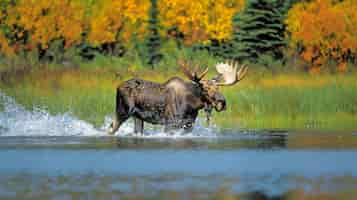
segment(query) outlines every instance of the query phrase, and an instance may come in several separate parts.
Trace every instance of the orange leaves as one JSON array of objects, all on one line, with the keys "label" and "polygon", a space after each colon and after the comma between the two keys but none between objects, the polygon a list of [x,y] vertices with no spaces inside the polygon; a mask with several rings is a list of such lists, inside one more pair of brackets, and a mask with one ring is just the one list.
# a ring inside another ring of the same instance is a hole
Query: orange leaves
[{"label": "orange leaves", "polygon": [[76,43],[80,42],[82,33],[84,28],[83,20],[84,14],[84,7],[77,1],[68,1],[46,0],[35,0],[29,1],[23,0],[19,0],[15,6],[10,7],[6,24],[10,27],[22,27],[18,29],[11,30],[20,38],[24,38],[24,32],[28,33],[30,46],[41,45],[42,48],[46,49],[51,41],[56,39],[63,38],[65,42],[65,47],[69,47]]},{"label": "orange leaves", "polygon": [[338,2],[331,0],[315,0],[308,3],[305,2],[296,4],[289,12],[286,22],[288,31],[291,35],[291,46],[296,47],[299,43],[305,48],[301,55],[303,59],[309,62],[314,66],[319,66],[329,59],[332,59],[340,63],[346,62],[346,55],[350,53],[356,54],[357,44],[357,38],[356,34],[357,30],[357,16],[355,11],[357,7],[355,0],[346,0],[342,2]]}]

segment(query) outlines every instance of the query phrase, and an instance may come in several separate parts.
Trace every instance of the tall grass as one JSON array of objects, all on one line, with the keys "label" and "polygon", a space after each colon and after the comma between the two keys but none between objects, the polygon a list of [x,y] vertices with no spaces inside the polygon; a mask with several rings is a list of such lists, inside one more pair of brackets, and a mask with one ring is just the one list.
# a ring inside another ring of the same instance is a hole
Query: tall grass
[{"label": "tall grass", "polygon": [[[252,129],[305,129],[318,130],[322,129],[335,130],[357,130],[357,79],[355,73],[344,75],[273,74],[250,69],[248,77],[236,86],[221,88],[227,100],[228,109],[220,113],[214,113],[213,121],[221,127],[236,127]],[[192,56],[192,52],[169,52],[177,57],[169,57],[153,70],[146,68],[135,55],[122,58],[111,58],[97,57],[94,63],[82,63],[79,68],[53,68],[35,69],[20,76],[14,75],[4,82],[0,82],[0,87],[6,94],[15,97],[16,101],[30,109],[34,107],[41,107],[47,109],[51,114],[70,112],[75,115],[98,126],[102,125],[105,116],[113,114],[115,101],[115,88],[122,82],[133,77],[138,77],[153,81],[162,82],[173,76],[183,76],[178,70],[176,62],[181,58],[194,58],[194,62],[199,62],[204,65],[212,66],[217,60],[202,53]],[[209,76],[213,76],[214,71],[212,68]]]},{"label": "tall grass", "polygon": [[244,87],[237,88],[237,92],[232,92],[232,88],[225,91],[226,98],[232,100],[227,113],[217,114],[218,120],[224,116],[231,115],[230,117],[225,117],[225,119],[233,119],[225,122],[234,124],[240,121],[243,126],[253,128],[300,129],[332,129],[347,130],[356,129],[357,115],[357,85],[356,80],[354,76],[331,76],[327,75],[321,76],[302,76],[285,75],[281,76],[262,80],[256,83],[246,82]]}]

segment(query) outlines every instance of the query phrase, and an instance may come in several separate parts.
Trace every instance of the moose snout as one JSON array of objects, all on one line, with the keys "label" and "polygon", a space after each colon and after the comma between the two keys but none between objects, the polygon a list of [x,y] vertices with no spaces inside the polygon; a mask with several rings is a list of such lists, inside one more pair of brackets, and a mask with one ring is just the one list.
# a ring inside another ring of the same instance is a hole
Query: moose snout
[{"label": "moose snout", "polygon": [[218,112],[222,111],[226,109],[226,101],[223,95],[222,95],[218,93],[214,95],[215,103],[215,108],[217,112]]}]

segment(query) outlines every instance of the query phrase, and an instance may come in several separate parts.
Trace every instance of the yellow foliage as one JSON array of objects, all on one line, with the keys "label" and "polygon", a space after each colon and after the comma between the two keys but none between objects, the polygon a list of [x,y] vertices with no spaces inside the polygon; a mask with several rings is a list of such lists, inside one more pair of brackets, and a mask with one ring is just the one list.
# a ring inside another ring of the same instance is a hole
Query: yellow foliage
[{"label": "yellow foliage", "polygon": [[11,46],[9,44],[7,39],[1,31],[0,32],[0,52],[6,55],[6,56],[10,56],[14,54],[13,48],[11,48]]},{"label": "yellow foliage", "polygon": [[115,42],[118,38],[118,32],[120,31],[121,40],[122,39],[126,40],[125,41],[129,40],[132,34],[135,33],[142,37],[145,29],[145,23],[148,18],[148,13],[150,6],[150,2],[147,0],[143,1],[139,0],[104,0],[96,2],[91,9],[92,16],[91,14],[88,24],[89,22],[89,30],[88,41],[92,44],[96,46],[105,43]]},{"label": "yellow foliage", "polygon": [[[5,25],[10,28],[12,37],[10,42],[1,32],[0,37],[1,51],[9,53],[17,50],[19,45],[27,50],[30,50],[38,46],[44,49],[48,48],[49,44],[57,39],[63,39],[67,48],[84,41],[88,42],[94,46],[99,46],[103,44],[120,41],[128,42],[134,34],[140,39],[146,34],[149,15],[148,15],[151,4],[149,0],[105,0],[99,1],[71,0],[18,0],[15,4],[11,4],[7,9],[6,19],[3,20],[3,13],[0,14],[0,23]],[[167,30],[176,26],[185,36],[185,42],[189,44],[196,42],[205,42],[211,39],[224,40],[230,37],[232,32],[232,17],[243,8],[244,0],[210,0],[204,1],[180,0],[158,0],[159,12],[160,30]]]},{"label": "yellow foliage", "polygon": [[232,34],[232,17],[244,7],[244,0],[211,0],[203,1],[181,0],[159,0],[158,4],[160,15],[160,21],[166,28],[177,27],[185,36],[185,42],[190,44],[194,42],[202,41],[206,41],[209,39],[214,39],[223,40],[229,38]]}]

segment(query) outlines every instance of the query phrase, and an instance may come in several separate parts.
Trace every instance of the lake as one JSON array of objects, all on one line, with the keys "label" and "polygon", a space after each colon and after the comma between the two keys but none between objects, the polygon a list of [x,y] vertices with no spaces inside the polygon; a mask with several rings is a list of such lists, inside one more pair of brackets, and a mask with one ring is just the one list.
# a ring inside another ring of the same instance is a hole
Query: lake
[{"label": "lake", "polygon": [[0,199],[89,199],[143,198],[164,199],[170,198],[185,199],[200,199],[235,196],[251,199],[291,199],[305,197],[309,199],[314,196],[334,197],[352,199],[356,193],[357,185],[357,136],[352,134],[306,133],[238,133],[233,135],[208,138],[157,138],[123,137],[33,136],[4,136],[0,138],[0,176]]}]

